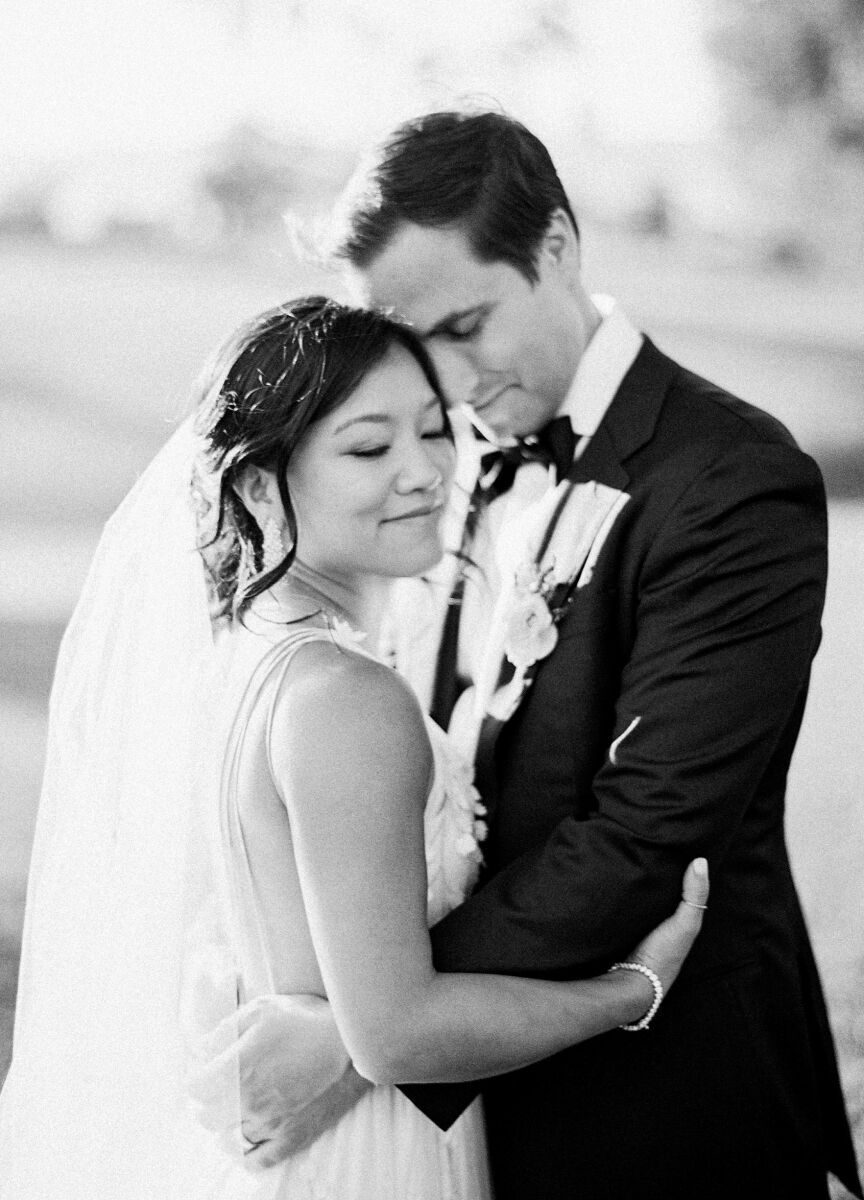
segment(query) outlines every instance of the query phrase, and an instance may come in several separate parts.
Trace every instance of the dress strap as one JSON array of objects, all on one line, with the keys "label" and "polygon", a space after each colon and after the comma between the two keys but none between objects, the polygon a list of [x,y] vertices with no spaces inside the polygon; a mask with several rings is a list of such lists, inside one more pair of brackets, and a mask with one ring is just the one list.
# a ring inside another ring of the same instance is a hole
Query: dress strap
[{"label": "dress strap", "polygon": [[273,776],[270,746],[276,703],[285,674],[299,647],[315,641],[333,641],[329,630],[308,627],[288,634],[266,650],[252,671],[244,687],[232,721],[222,768],[219,799],[219,819],[229,890],[229,900],[236,947],[244,949],[238,985],[238,999],[241,1004],[251,994],[275,990],[275,983],[263,934],[264,923],[241,820],[238,799],[238,789],[240,766],[254,709],[265,689],[273,687],[265,721],[265,735],[268,766]]}]

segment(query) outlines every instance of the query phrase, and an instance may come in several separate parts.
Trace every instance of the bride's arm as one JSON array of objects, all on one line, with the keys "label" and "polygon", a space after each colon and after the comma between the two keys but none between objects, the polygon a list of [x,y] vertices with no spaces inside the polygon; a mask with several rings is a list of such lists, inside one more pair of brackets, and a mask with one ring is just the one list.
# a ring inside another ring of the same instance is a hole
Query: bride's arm
[{"label": "bride's arm", "polygon": [[[359,1072],[376,1083],[470,1080],[514,1070],[585,1039],[641,1018],[653,999],[653,988],[642,975],[622,970],[591,980],[563,983],[491,975],[441,974],[434,971],[426,922],[426,878],[422,815],[432,771],[432,756],[421,712],[408,687],[393,673],[372,660],[324,646],[295,665],[291,686],[278,697],[270,751],[276,781],[289,815],[300,879],[314,946],[339,1031]],[[662,968],[669,984],[698,930],[699,913],[692,909],[692,928]]]}]

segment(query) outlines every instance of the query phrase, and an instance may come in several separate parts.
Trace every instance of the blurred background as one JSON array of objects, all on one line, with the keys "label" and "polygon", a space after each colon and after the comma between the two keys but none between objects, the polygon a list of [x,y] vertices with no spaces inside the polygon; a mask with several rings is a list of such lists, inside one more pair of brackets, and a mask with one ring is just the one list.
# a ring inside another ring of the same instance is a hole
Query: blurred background
[{"label": "blurred background", "polygon": [[0,1078],[7,1067],[28,858],[39,788],[48,694],[56,651],[103,521],[168,434],[206,354],[249,314],[312,288],[343,295],[340,279],[295,254],[291,226],[325,215],[363,148],[404,117],[467,100],[505,107],[547,143],[580,216],[587,278],[596,290],[610,291],[665,351],[781,418],[824,469],[831,505],[831,572],[824,636],[790,785],[788,823],[792,859],[826,983],[852,1121],[864,1152],[864,816],[859,798],[864,787],[864,658],[860,617],[864,566],[864,1],[850,0],[425,0],[121,0],[6,0],[0,65],[0,677]]}]

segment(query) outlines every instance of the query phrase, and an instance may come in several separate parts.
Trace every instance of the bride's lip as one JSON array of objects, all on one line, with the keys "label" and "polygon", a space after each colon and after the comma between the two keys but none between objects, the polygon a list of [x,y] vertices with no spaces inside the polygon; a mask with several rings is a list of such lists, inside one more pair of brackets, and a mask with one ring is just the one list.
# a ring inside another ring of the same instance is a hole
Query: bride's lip
[{"label": "bride's lip", "polygon": [[428,516],[438,512],[443,508],[443,500],[438,500],[436,502],[413,509],[405,513],[400,514],[383,519],[382,523],[388,523],[413,519]]}]

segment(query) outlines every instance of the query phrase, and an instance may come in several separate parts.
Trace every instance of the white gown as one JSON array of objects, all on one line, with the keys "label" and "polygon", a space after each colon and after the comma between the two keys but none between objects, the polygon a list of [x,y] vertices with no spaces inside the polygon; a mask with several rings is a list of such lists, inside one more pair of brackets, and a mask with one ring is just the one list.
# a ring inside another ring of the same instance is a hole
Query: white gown
[{"label": "white gown", "polygon": [[[352,1110],[306,1150],[255,1180],[245,1177],[241,1195],[280,1200],[491,1200],[482,1109],[478,1099],[445,1133],[438,1129],[396,1087],[380,1086],[366,1092]],[[273,973],[260,957],[265,939],[259,937],[255,881],[240,823],[235,782],[250,713],[261,700],[261,692],[285,671],[297,647],[310,640],[332,638],[327,631],[308,629],[290,634],[273,645],[244,631],[233,635],[229,676],[229,731],[219,793],[221,849],[230,868],[227,877],[235,908],[235,936],[243,939],[243,994],[246,1000],[266,990]],[[481,858],[476,838],[485,832],[477,817],[477,798],[468,769],[439,727],[428,721],[435,766],[433,781],[425,810],[425,839],[428,879],[428,914],[430,925],[461,901],[474,885]],[[238,1194],[230,1180],[241,1183],[232,1171],[214,1194],[221,1200],[232,1200]]]}]

